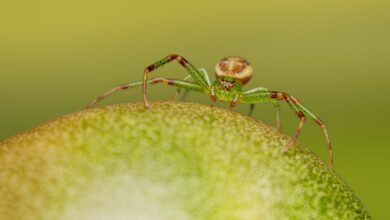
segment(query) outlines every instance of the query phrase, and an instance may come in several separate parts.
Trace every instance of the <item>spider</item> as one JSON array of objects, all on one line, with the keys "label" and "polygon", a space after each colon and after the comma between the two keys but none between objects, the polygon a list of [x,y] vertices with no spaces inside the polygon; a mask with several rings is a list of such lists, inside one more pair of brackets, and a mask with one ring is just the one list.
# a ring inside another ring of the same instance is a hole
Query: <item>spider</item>
[{"label": "spider", "polygon": [[[220,101],[230,102],[230,107],[233,108],[239,103],[246,103],[250,104],[250,115],[253,111],[255,103],[271,102],[276,107],[276,121],[277,127],[280,131],[280,107],[277,101],[285,101],[296,114],[300,121],[291,140],[284,149],[284,153],[294,146],[303,127],[306,118],[305,113],[311,118],[321,127],[325,137],[328,150],[328,164],[331,169],[333,165],[333,151],[326,127],[322,121],[305,107],[301,104],[299,100],[285,92],[272,91],[262,87],[258,87],[244,92],[242,88],[252,77],[253,73],[253,69],[250,63],[246,60],[240,57],[233,56],[223,58],[216,64],[215,69],[216,79],[212,84],[206,70],[202,68],[198,69],[196,68],[182,56],[176,54],[172,54],[146,67],[144,71],[143,81],[123,84],[118,86],[99,96],[86,107],[91,108],[97,103],[108,96],[117,91],[124,90],[134,87],[141,86],[145,108],[149,109],[149,102],[147,96],[147,85],[161,83],[178,87],[175,96],[183,89],[190,91],[195,91],[208,94],[213,102]],[[160,67],[173,61],[177,61],[190,74],[182,80],[170,79],[159,77],[148,79],[150,73]],[[187,81],[192,78],[193,82]]]}]

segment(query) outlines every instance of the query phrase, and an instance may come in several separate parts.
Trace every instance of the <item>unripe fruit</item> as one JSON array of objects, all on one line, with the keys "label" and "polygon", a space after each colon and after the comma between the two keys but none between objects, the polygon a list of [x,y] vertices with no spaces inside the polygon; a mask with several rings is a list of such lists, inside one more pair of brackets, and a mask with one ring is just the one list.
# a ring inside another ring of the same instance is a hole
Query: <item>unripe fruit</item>
[{"label": "unripe fruit", "polygon": [[150,110],[146,110],[141,103],[112,106],[90,110],[63,117],[11,138],[0,143],[0,219],[32,219],[36,220],[69,219],[85,220],[94,219],[165,219],[169,220],[202,219],[278,219],[370,219],[366,210],[347,185],[319,159],[307,149],[298,145],[286,153],[282,152],[290,138],[277,132],[277,130],[256,120],[225,109],[197,104],[178,102],[153,102]]}]

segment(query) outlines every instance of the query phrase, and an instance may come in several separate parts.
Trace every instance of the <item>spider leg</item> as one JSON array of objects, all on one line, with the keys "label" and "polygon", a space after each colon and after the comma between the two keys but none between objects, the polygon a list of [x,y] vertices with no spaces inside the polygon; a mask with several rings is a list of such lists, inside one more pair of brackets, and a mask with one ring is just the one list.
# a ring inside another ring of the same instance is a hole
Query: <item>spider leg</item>
[{"label": "spider leg", "polygon": [[[176,90],[176,92],[174,94],[173,99],[176,100],[178,95],[179,95],[182,89],[183,88],[178,87]],[[183,81],[189,81],[187,80],[191,78],[191,75],[186,76],[184,79],[183,77]],[[188,91],[187,89],[186,92]]]},{"label": "spider leg", "polygon": [[148,77],[149,73],[158,68],[172,61],[176,60],[181,65],[184,67],[194,80],[196,84],[200,87],[204,89],[208,88],[209,86],[206,80],[203,78],[201,73],[190,63],[183,57],[179,55],[176,54],[172,54],[152,64],[145,68],[144,73],[143,84],[143,88],[142,90],[144,102],[146,108],[149,108],[149,105],[147,97],[147,85]]},{"label": "spider leg", "polygon": [[211,82],[207,71],[205,68],[199,68],[198,70],[201,75],[202,77],[203,75],[203,77],[206,82],[208,86],[211,86]]},{"label": "spider leg", "polygon": [[[165,84],[174,86],[188,90],[198,91],[203,92],[204,90],[203,88],[196,84],[190,82],[179,80],[169,79],[158,77],[154,78],[147,81],[148,84],[165,83]],[[118,91],[124,90],[135,87],[144,85],[144,81],[138,81],[140,82],[129,83],[120,85],[110,90],[99,96],[86,106],[87,109],[90,108],[94,107],[97,103],[109,96]]]},{"label": "spider leg", "polygon": [[333,149],[329,137],[327,130],[323,122],[300,103],[298,99],[288,94],[283,92],[271,91],[260,91],[256,93],[242,94],[239,101],[243,103],[255,103],[268,102],[278,100],[282,100],[286,101],[288,105],[292,108],[300,119],[300,123],[298,125],[294,135],[291,141],[284,150],[288,150],[293,147],[303,127],[306,118],[304,113],[308,114],[322,129],[326,140],[328,151],[328,161],[329,167],[333,167]]},{"label": "spider leg", "polygon": [[276,109],[276,125],[278,130],[281,131],[281,125],[280,116],[280,112],[281,108],[279,102],[278,102],[274,100],[273,99],[272,103]]},{"label": "spider leg", "polygon": [[[272,103],[276,109],[276,126],[279,131],[281,131],[280,114],[280,106],[278,102],[279,101],[273,100],[272,99]],[[262,87],[258,87],[247,91],[242,94],[248,94],[262,92],[270,91],[267,89]],[[255,103],[250,103],[250,108],[248,114],[248,116],[251,116],[253,113],[255,107]]]},{"label": "spider leg", "polygon": [[315,122],[316,124],[320,126],[323,132],[324,136],[325,137],[328,149],[328,154],[329,160],[328,162],[331,167],[332,167],[334,159],[333,153],[333,149],[328,133],[327,129],[325,125],[322,120],[315,115],[311,112],[305,107],[295,98],[291,96],[292,98],[296,100],[297,103],[296,103],[302,111],[309,115]]},{"label": "spider leg", "polygon": [[[201,68],[198,69],[198,70],[206,81],[209,87],[210,85],[211,87],[211,84],[210,79],[206,70],[207,69]],[[173,99],[177,99],[177,97],[180,93],[182,89],[183,88],[177,88],[177,89],[173,97]],[[189,90],[186,90],[184,95],[182,96],[181,100],[185,100],[185,99],[188,94]],[[191,77],[191,75],[186,76],[183,80],[184,81],[186,81],[190,79]]]},{"label": "spider leg", "polygon": [[237,105],[239,97],[239,94],[236,94],[233,99],[230,103],[230,107],[231,109],[235,107]]}]

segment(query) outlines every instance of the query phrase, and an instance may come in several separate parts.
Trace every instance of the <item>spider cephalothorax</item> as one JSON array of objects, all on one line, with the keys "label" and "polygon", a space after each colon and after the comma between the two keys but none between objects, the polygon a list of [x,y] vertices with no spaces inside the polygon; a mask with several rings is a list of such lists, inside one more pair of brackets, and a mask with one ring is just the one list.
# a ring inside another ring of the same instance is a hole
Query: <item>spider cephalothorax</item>
[{"label": "spider cephalothorax", "polygon": [[251,78],[253,74],[253,69],[249,62],[246,60],[240,57],[234,56],[229,56],[231,57],[226,57],[222,59],[216,64],[215,69],[215,73],[217,78],[221,77],[222,76],[230,76],[235,79],[239,81],[240,81],[241,85],[245,85]]},{"label": "spider cephalothorax", "polygon": [[[329,165],[332,166],[333,162],[333,152],[331,143],[325,126],[323,122],[300,103],[298,99],[284,92],[272,91],[262,87],[258,87],[247,91],[242,91],[241,86],[245,85],[251,78],[253,74],[253,69],[249,62],[240,57],[227,57],[220,60],[215,67],[216,80],[212,84],[205,68],[198,69],[181,56],[176,54],[172,54],[148,66],[144,70],[144,77],[142,81],[120,85],[93,100],[87,107],[91,107],[104,98],[116,91],[123,90],[133,87],[139,86],[143,86],[142,90],[145,107],[149,109],[149,104],[147,96],[147,84],[165,83],[178,88],[176,95],[182,89],[200,92],[210,95],[212,101],[225,101],[230,102],[231,108],[235,107],[237,103],[249,103],[252,111],[255,103],[270,102],[275,106],[277,110],[276,118],[278,130],[280,127],[279,113],[280,107],[278,101],[282,100],[286,102],[300,119],[300,122],[292,139],[285,150],[287,150],[293,147],[300,133],[307,116],[311,117],[322,129],[327,143],[329,158]],[[170,79],[159,77],[148,79],[149,73],[160,67],[175,60],[185,68],[189,75],[182,80]]]},{"label": "spider cephalothorax", "polygon": [[242,92],[241,86],[241,82],[238,80],[230,76],[222,76],[217,78],[210,89],[212,90],[211,93],[211,99],[214,101],[220,100],[223,101],[230,101],[231,103],[231,107],[235,106],[237,102],[238,94]]},{"label": "spider cephalothorax", "polygon": [[230,92],[233,91],[241,91],[241,82],[237,80],[232,77],[225,76],[223,77],[218,77],[216,81],[215,85],[220,87],[222,90]]}]

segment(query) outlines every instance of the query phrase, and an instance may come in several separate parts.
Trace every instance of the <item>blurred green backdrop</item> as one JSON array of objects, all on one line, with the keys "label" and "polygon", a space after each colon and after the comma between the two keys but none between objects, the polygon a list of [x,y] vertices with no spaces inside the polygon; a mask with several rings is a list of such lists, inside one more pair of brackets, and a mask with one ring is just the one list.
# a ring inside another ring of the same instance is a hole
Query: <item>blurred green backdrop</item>
[{"label": "blurred green backdrop", "polygon": [[[243,1],[231,2],[218,0],[212,1],[135,1],[35,0],[1,0],[0,5],[0,140],[59,116],[81,110],[94,97],[112,87],[122,83],[141,80],[144,67],[170,53],[180,53],[198,67],[206,67],[212,75],[215,63],[222,57],[228,55],[239,55],[248,59],[254,66],[255,76],[246,88],[262,86],[275,90],[283,90],[299,98],[310,109],[326,122],[335,148],[335,169],[355,191],[375,219],[390,219],[390,213],[386,210],[390,193],[388,128],[389,122],[390,42],[390,3],[386,1],[375,1],[351,0]],[[322,132],[312,121],[308,121],[299,140],[326,160],[326,149]],[[118,93],[101,104],[141,101],[140,89]],[[291,134],[299,121],[287,105],[283,104],[282,123],[284,132]],[[274,109],[269,103],[257,106],[255,117],[274,125]],[[151,99],[170,99],[175,89],[163,85],[157,85],[150,90]],[[182,79],[184,70],[178,64],[171,64],[153,74]],[[190,94],[188,100],[209,104],[209,97],[201,94]],[[248,107],[240,104],[235,111],[246,112]]]}]

